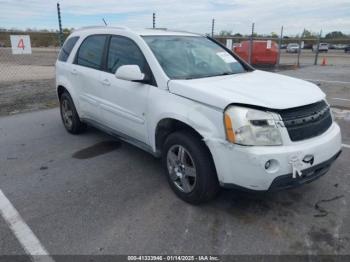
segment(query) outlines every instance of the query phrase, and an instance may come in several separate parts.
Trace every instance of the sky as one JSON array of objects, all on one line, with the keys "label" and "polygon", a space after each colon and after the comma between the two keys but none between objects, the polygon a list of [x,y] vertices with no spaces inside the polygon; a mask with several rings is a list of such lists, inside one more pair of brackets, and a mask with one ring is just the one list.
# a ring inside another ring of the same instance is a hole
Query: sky
[{"label": "sky", "polygon": [[[278,33],[283,24],[285,35],[291,35],[300,34],[304,28],[318,33],[321,29],[326,33],[332,31],[341,31],[350,35],[350,0],[241,0],[93,0],[60,0],[63,27],[72,28],[95,25],[103,25],[102,17],[112,26],[122,25],[132,28],[147,28],[152,27],[152,13],[156,12],[156,26],[172,29],[183,30],[201,33],[211,33],[211,21],[215,17],[215,32],[218,33],[223,30],[248,34],[251,30],[251,24],[255,22],[255,31],[259,34],[268,34],[272,32]],[[8,29],[12,28],[23,29],[29,28],[44,29],[58,29],[58,25],[56,5],[57,1],[49,0],[0,0],[0,27]]]}]

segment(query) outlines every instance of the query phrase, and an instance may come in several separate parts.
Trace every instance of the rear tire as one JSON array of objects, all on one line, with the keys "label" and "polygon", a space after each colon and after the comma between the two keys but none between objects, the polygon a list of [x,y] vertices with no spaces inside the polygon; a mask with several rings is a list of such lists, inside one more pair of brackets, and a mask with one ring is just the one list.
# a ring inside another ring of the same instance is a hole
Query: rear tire
[{"label": "rear tire", "polygon": [[64,125],[67,131],[72,134],[78,134],[82,132],[86,129],[86,124],[80,121],[80,119],[75,107],[74,103],[69,93],[68,92],[64,92],[60,97],[60,108],[61,118]]},{"label": "rear tire", "polygon": [[190,131],[179,131],[173,133],[168,136],[163,146],[162,155],[162,164],[165,172],[166,172],[169,184],[172,189],[178,197],[187,202],[194,205],[209,201],[215,197],[219,191],[220,187],[218,181],[215,167],[209,150],[199,136]]}]

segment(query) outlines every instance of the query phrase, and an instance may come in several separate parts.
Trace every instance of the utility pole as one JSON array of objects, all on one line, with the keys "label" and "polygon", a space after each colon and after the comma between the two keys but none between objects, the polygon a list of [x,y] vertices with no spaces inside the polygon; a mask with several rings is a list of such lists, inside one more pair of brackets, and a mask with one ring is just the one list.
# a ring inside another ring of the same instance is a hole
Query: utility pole
[{"label": "utility pole", "polygon": [[62,29],[61,18],[60,5],[57,1],[57,12],[58,16],[59,30],[59,43],[60,47],[62,46],[63,42],[63,33]]},{"label": "utility pole", "polygon": [[322,35],[322,31],[321,29],[317,40],[317,42],[316,51],[314,65],[317,65],[318,60],[319,50],[320,39]]},{"label": "utility pole", "polygon": [[156,27],[156,15],[157,14],[153,13],[153,29],[157,28]]},{"label": "utility pole", "polygon": [[213,39],[214,35],[215,21],[215,20],[213,17],[212,22],[212,29],[211,36]]},{"label": "utility pole", "polygon": [[304,36],[305,32],[305,27],[303,31],[303,32],[299,40],[299,47],[298,51],[297,64],[298,69],[300,66],[300,60],[301,50],[302,40]]},{"label": "utility pole", "polygon": [[254,31],[255,23],[252,23],[252,30],[250,40],[249,48],[248,59],[248,63],[251,64],[252,62],[253,46],[253,41]]},{"label": "utility pole", "polygon": [[281,30],[279,41],[278,57],[277,63],[277,67],[279,67],[280,63],[281,49],[282,42],[283,36],[283,27],[282,25]]}]

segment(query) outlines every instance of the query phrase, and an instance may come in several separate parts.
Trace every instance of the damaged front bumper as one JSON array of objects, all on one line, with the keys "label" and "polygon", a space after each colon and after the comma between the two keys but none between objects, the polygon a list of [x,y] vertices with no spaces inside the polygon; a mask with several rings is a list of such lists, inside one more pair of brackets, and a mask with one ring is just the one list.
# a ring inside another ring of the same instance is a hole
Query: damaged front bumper
[{"label": "damaged front bumper", "polygon": [[284,189],[292,188],[297,187],[304,184],[309,183],[313,181],[326,174],[329,170],[333,162],[338,158],[341,153],[341,151],[338,152],[338,153],[328,160],[319,164],[313,166],[302,171],[302,175],[296,178],[293,178],[293,173],[276,177],[273,181],[269,189],[269,191],[276,191]]},{"label": "damaged front bumper", "polygon": [[[275,190],[293,187],[313,181],[326,173],[333,162],[339,156],[341,149],[341,136],[339,126],[334,122],[331,127],[323,134],[314,138],[298,142],[291,142],[281,146],[242,146],[210,140],[206,142],[212,154],[221,186],[232,188],[241,188],[256,191],[262,191]],[[312,156],[312,161],[304,161],[308,156]],[[269,160],[272,163],[268,169],[266,164]]]}]

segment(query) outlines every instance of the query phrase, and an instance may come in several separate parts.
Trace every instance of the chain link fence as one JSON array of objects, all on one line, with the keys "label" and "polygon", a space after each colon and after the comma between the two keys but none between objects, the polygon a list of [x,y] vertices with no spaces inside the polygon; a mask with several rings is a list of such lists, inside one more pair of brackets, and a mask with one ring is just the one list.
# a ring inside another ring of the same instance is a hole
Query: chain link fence
[{"label": "chain link fence", "polygon": [[242,57],[243,59],[257,67],[264,67],[280,69],[285,69],[294,68],[302,66],[319,65],[329,65],[350,66],[350,51],[347,53],[345,47],[350,46],[350,39],[332,39],[318,38],[288,37],[252,37],[216,36],[215,38]]},{"label": "chain link fence", "polygon": [[[57,102],[54,85],[54,66],[59,50],[59,34],[56,32],[38,32],[0,31],[0,115],[12,114],[13,113],[57,106]],[[249,61],[256,67],[271,69],[291,69],[300,66],[312,65],[316,63],[319,65],[323,63],[329,65],[350,66],[350,52],[345,54],[344,49],[345,45],[350,45],[350,39],[323,39],[312,38],[270,37],[216,36],[215,38],[225,45],[232,49],[247,61]],[[17,55],[12,53],[10,35],[29,35],[32,53]],[[315,47],[319,43],[324,43],[328,44],[328,52],[318,53]],[[287,47],[292,44],[304,47],[291,52]],[[68,34],[62,35],[62,41],[66,38]],[[270,62],[272,56],[273,63]],[[263,57],[260,56],[262,51]]]},{"label": "chain link fence", "polygon": [[[0,83],[7,82],[15,82],[28,80],[47,79],[53,79],[53,68],[59,51],[58,42],[58,35],[55,33],[39,33],[37,32],[33,33],[27,32],[23,33],[13,32],[0,32],[0,69],[1,73],[0,78]],[[29,35],[31,44],[32,54],[13,54],[12,52],[10,38],[11,35]]]},{"label": "chain link fence", "polygon": [[[28,111],[36,109],[46,108],[56,106],[56,100],[54,88],[54,66],[59,50],[59,45],[58,34],[53,32],[15,32],[7,31],[5,32],[0,32],[0,115],[12,114],[18,111]],[[11,46],[10,36],[15,36],[17,35],[29,35],[31,46],[31,54],[13,54]]]}]

